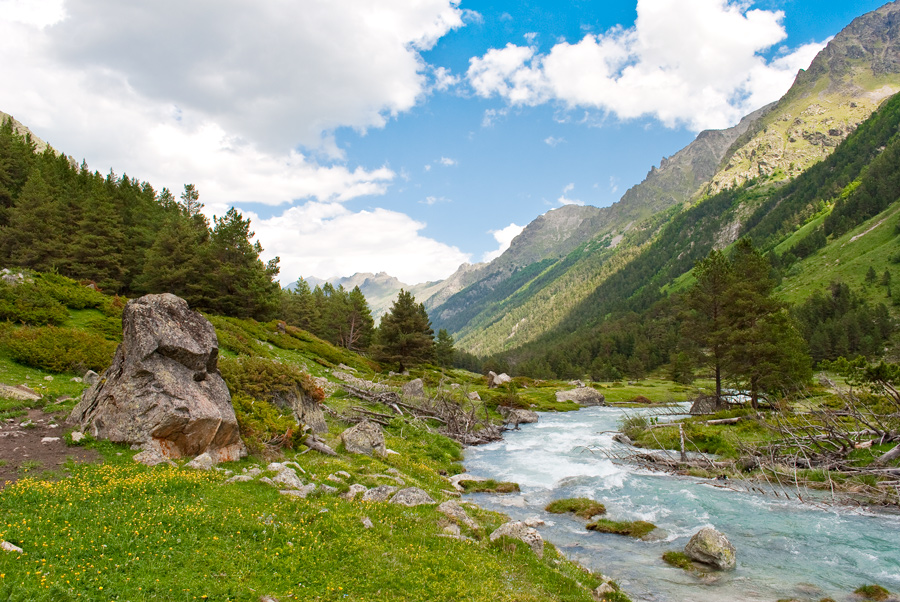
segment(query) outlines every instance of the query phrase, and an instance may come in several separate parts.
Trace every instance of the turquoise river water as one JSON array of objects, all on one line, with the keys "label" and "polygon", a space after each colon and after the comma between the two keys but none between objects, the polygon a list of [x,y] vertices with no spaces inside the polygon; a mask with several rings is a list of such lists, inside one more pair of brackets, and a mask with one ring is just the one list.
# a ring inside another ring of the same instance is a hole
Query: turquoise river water
[{"label": "turquoise river water", "polygon": [[[507,432],[502,442],[466,449],[465,467],[473,475],[520,483],[521,494],[466,496],[481,506],[505,513],[518,520],[536,516],[547,522],[538,531],[570,558],[617,581],[633,599],[659,602],[690,601],[773,601],[785,598],[850,600],[849,594],[860,585],[874,583],[900,593],[900,515],[797,501],[795,496],[786,497],[749,492],[738,483],[722,488],[721,482],[649,472],[623,462],[610,460],[607,453],[623,448],[611,440],[626,410],[595,406],[570,413],[542,413],[538,424],[522,425],[519,431]],[[706,525],[724,532],[737,549],[738,565],[736,571],[697,576],[667,565],[660,559],[665,550],[681,550],[691,535]],[[566,515],[552,515],[542,510],[551,500],[587,496],[605,504],[610,520],[649,520],[668,533],[663,541],[644,542],[621,536],[585,531],[585,521]]]}]

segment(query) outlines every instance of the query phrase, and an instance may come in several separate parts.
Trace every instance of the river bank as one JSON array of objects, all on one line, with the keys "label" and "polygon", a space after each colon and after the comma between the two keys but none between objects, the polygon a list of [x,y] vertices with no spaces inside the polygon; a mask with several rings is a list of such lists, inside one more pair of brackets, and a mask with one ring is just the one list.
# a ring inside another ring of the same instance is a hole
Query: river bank
[{"label": "river bank", "polygon": [[[466,450],[465,466],[473,475],[520,483],[521,495],[476,494],[468,497],[486,508],[504,512],[517,519],[538,515],[546,523],[541,534],[573,560],[616,579],[633,599],[661,602],[680,600],[724,600],[747,601],[784,599],[817,600],[827,596],[837,600],[850,600],[852,591],[865,583],[879,583],[893,591],[900,589],[900,553],[893,537],[900,525],[897,515],[801,503],[795,500],[721,487],[713,480],[655,473],[611,460],[604,454],[613,450],[612,436],[626,410],[597,407],[573,413],[543,413],[539,422],[505,434],[504,441]],[[590,497],[607,505],[609,517],[618,520],[648,520],[669,532],[664,541],[642,542],[623,537],[587,532],[579,519],[545,513],[542,508],[550,501],[568,497]],[[665,564],[660,558],[665,551],[682,548],[690,535],[707,525],[725,532],[738,549],[737,571],[696,576]],[[628,414],[650,411],[629,409]]]}]

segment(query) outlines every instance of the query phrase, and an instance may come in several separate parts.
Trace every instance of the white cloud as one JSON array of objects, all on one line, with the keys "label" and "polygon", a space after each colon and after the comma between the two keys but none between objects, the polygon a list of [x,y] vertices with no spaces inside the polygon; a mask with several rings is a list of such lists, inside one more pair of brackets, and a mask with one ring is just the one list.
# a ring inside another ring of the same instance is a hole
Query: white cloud
[{"label": "white cloud", "polygon": [[619,180],[616,176],[610,176],[609,181],[609,190],[611,194],[616,194],[618,190],[618,186]]},{"label": "white cloud", "polygon": [[570,108],[589,108],[611,113],[622,119],[652,116],[669,126],[684,124],[695,130],[727,127],[752,110],[781,96],[790,86],[799,68],[806,66],[823,44],[808,44],[768,63],[759,53],[785,39],[782,11],[748,10],[748,2],[721,0],[638,0],[636,24],[631,29],[614,28],[603,34],[585,36],[576,44],[560,41],[546,54],[537,54],[535,48],[508,44],[505,48],[489,50],[485,55],[471,59],[467,76],[474,91],[482,97],[500,96],[512,105],[533,105],[559,100]]},{"label": "white cloud", "polygon": [[441,157],[439,161],[440,164],[444,166],[456,166],[458,163],[458,161],[454,159],[445,157]]},{"label": "white cloud", "polygon": [[446,197],[427,196],[423,201],[419,201],[419,203],[431,206],[440,203],[448,203],[452,201]]},{"label": "white cloud", "polygon": [[565,138],[559,137],[550,136],[544,139],[544,143],[554,148],[560,144],[565,142]]},{"label": "white cloud", "polygon": [[5,86],[0,87],[0,107],[28,125],[50,143],[103,172],[111,168],[178,190],[184,182],[195,182],[208,205],[251,201],[273,204],[308,198],[332,201],[383,193],[395,175],[388,168],[347,166],[343,161],[327,161],[296,151],[301,146],[313,147],[336,158],[341,156],[332,139],[333,128],[347,126],[362,130],[383,125],[389,117],[412,107],[427,91],[427,67],[418,51],[429,48],[450,29],[463,25],[455,0],[424,0],[412,6],[402,0],[388,0],[375,5],[364,0],[344,0],[297,4],[247,4],[239,0],[179,2],[126,3],[110,0],[0,0],[0,54],[3,58]]},{"label": "white cloud", "polygon": [[581,200],[577,199],[568,198],[568,194],[573,191],[575,187],[574,183],[570,183],[564,187],[561,195],[556,201],[561,205],[567,205],[571,204],[576,205],[582,205],[584,204]]},{"label": "white cloud", "polygon": [[438,67],[434,69],[433,74],[434,80],[433,89],[439,91],[443,91],[456,86],[460,83],[460,77],[452,74],[446,67]]},{"label": "white cloud", "polygon": [[253,221],[253,228],[265,247],[264,258],[281,257],[281,282],[286,285],[301,276],[315,276],[325,278],[350,275],[357,272],[372,272],[385,271],[405,282],[416,283],[445,278],[451,274],[462,264],[471,260],[471,256],[452,246],[421,236],[420,231],[426,226],[404,214],[379,208],[369,211],[352,212],[340,203],[310,202],[288,209],[281,215],[268,219],[260,219],[251,213],[246,213]]},{"label": "white cloud", "polygon": [[489,262],[498,257],[508,249],[513,239],[524,230],[524,226],[520,226],[512,222],[510,225],[502,229],[488,231],[495,239],[499,244],[498,249],[485,253],[482,258],[482,262]]},{"label": "white cloud", "polygon": [[499,118],[505,117],[508,113],[508,109],[487,109],[484,113],[482,121],[482,127],[488,128],[493,126]]}]

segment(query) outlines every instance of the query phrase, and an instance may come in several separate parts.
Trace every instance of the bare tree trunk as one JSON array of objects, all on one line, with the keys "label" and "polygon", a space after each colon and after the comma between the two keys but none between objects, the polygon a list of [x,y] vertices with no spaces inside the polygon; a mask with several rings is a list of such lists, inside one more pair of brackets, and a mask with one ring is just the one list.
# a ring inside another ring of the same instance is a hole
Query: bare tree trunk
[{"label": "bare tree trunk", "polygon": [[900,444],[899,444],[884,454],[876,460],[876,464],[884,464],[900,457]]}]

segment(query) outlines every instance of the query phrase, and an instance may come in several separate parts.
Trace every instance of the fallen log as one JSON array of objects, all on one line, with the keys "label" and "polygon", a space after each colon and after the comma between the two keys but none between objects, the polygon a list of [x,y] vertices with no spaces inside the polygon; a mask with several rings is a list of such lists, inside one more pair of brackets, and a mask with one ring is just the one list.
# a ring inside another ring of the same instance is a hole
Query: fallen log
[{"label": "fallen log", "polygon": [[308,448],[330,456],[337,456],[338,454],[320,439],[314,435],[310,435],[303,442]]}]

